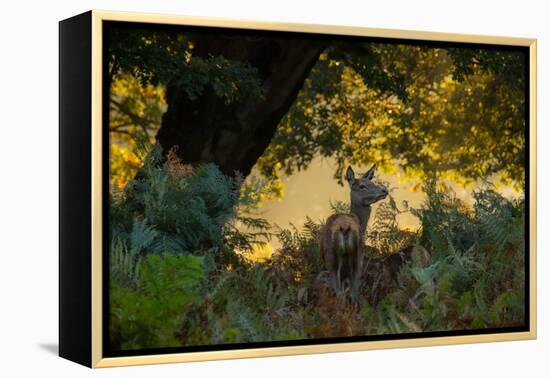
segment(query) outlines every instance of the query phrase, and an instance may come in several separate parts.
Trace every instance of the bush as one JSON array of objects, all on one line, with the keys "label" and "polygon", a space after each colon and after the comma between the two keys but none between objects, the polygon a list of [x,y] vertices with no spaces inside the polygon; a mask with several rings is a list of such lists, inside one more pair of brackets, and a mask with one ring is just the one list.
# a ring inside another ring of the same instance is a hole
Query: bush
[{"label": "bush", "polygon": [[[182,321],[189,305],[202,302],[198,289],[205,277],[203,265],[203,257],[188,255],[176,255],[169,253],[149,255],[132,263],[126,262],[127,266],[114,268],[120,272],[123,268],[128,271],[128,276],[121,280],[120,276],[112,276],[110,288],[110,322],[111,348],[116,349],[136,349],[177,346],[182,344],[176,337]],[[125,259],[129,261],[128,252],[119,252],[115,253],[126,254]]]},{"label": "bush", "polygon": [[427,199],[421,209],[412,211],[420,218],[422,225],[418,241],[430,251],[431,263],[427,266],[413,266],[410,262],[403,265],[393,286],[376,307],[365,305],[363,309],[367,333],[393,333],[505,327],[523,325],[525,321],[524,294],[524,200],[507,200],[489,187],[474,193],[473,209],[469,208],[455,197],[450,189],[432,183],[426,187]]},{"label": "bush", "polygon": [[[320,256],[318,239],[322,223],[308,219],[303,228],[280,229],[273,232],[283,245],[272,257],[260,262],[242,258],[257,243],[265,242],[272,235],[269,223],[254,215],[254,205],[261,197],[254,185],[242,186],[242,177],[225,177],[213,163],[192,167],[180,163],[171,152],[164,158],[155,146],[146,155],[142,170],[123,192],[113,193],[111,200],[111,299],[110,336],[113,347],[125,349],[331,337],[358,335],[469,329],[522,325],[525,320],[524,295],[524,200],[507,200],[489,187],[475,192],[472,207],[462,203],[449,188],[431,182],[425,187],[426,201],[419,209],[406,208],[401,211],[391,197],[380,206],[367,235],[368,247],[360,305],[336,296],[328,284]],[[416,232],[403,231],[399,226],[398,214],[407,211],[419,218],[422,227]],[[334,203],[333,211],[348,209],[346,204]]]},{"label": "bush", "polygon": [[[114,349],[129,349],[177,346],[188,342],[179,330],[187,312],[204,301],[204,295],[209,286],[208,275],[215,277],[219,270],[225,271],[231,267],[245,264],[241,254],[252,248],[252,244],[268,236],[266,221],[239,213],[239,204],[246,204],[249,208],[250,198],[241,194],[239,180],[224,176],[214,164],[201,165],[193,168],[180,162],[171,150],[164,159],[159,146],[150,146],[140,153],[145,157],[142,169],[123,191],[113,193],[111,197],[110,298],[110,325],[111,343]],[[236,222],[242,222],[252,231],[248,233],[240,231],[236,226]]]}]

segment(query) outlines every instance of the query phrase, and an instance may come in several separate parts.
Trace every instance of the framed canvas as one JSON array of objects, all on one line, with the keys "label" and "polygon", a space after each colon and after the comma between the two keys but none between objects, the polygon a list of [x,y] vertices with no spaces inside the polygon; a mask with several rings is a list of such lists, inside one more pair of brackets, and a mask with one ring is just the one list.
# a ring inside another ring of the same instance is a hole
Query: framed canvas
[{"label": "framed canvas", "polygon": [[91,11],[60,22],[60,265],[59,352],[62,357],[90,367],[99,367],[527,339],[536,338],[536,40],[324,25],[275,23],[162,15]]}]

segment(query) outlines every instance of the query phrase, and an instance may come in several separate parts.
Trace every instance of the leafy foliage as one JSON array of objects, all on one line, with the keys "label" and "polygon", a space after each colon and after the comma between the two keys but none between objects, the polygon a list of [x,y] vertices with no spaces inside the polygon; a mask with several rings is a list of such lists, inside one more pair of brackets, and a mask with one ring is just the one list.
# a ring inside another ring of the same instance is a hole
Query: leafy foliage
[{"label": "leafy foliage", "polygon": [[499,77],[513,90],[519,92],[523,91],[525,83],[525,76],[526,56],[513,51],[504,51],[471,48],[471,49],[450,48],[448,51],[453,60],[455,67],[453,73],[457,80],[463,81],[479,69],[490,73]]},{"label": "leafy foliage", "polygon": [[[492,176],[494,180],[522,188],[524,182],[525,148],[525,51],[510,49],[491,49],[423,46],[337,40],[328,42],[317,63],[313,68],[298,96],[279,125],[271,143],[264,153],[259,153],[258,170],[268,181],[269,197],[283,196],[281,173],[291,175],[294,171],[306,169],[315,156],[336,158],[337,166],[333,176],[340,182],[345,164],[363,165],[375,161],[389,174],[399,165],[411,179],[420,183],[433,174],[462,183],[471,183],[480,178]],[[211,90],[229,106],[236,102],[262,102],[264,88],[257,68],[250,62],[229,60],[222,55],[194,54],[195,42],[209,37],[200,33],[123,28],[113,28],[109,35],[109,51],[111,86],[111,135],[120,142],[112,144],[112,169],[117,182],[111,184],[122,188],[139,167],[134,154],[136,137],[152,139],[158,130],[164,106],[165,87],[178,87],[184,96],[199,101],[206,90]]]},{"label": "leafy foliage", "polygon": [[480,178],[491,176],[507,184],[523,185],[525,156],[524,146],[525,104],[524,52],[516,51],[471,50],[460,48],[447,49],[422,46],[379,44],[372,43],[368,48],[367,61],[374,59],[370,70],[381,70],[386,75],[378,80],[377,72],[367,72],[372,80],[365,80],[364,66],[355,62],[364,58],[343,59],[349,55],[357,56],[353,49],[345,53],[331,54],[329,49],[317,62],[295,102],[281,123],[270,145],[257,163],[263,174],[277,181],[279,170],[289,175],[298,170],[305,170],[316,155],[336,158],[337,166],[334,176],[340,183],[346,164],[365,165],[374,161],[391,174],[399,165],[411,179],[422,181],[437,173],[441,178],[451,179],[460,183],[470,183]]},{"label": "leafy foliage", "polygon": [[405,202],[405,210],[400,210],[397,205],[393,197],[389,196],[388,200],[381,203],[377,210],[374,220],[367,236],[367,244],[372,246],[379,251],[396,251],[403,248],[413,243],[418,236],[416,232],[412,232],[401,228],[398,220],[398,216],[403,213],[411,211]]},{"label": "leafy foliage", "polygon": [[[328,337],[500,327],[522,325],[525,320],[524,293],[524,201],[508,200],[489,187],[476,191],[472,207],[462,203],[449,188],[434,181],[425,186],[426,201],[419,209],[399,208],[392,199],[380,207],[367,234],[369,238],[359,305],[337,296],[329,285],[319,251],[319,234],[323,224],[309,220],[300,228],[274,230],[282,246],[270,258],[254,262],[243,257],[259,237],[256,232],[246,233],[230,225],[242,216],[240,204],[249,210],[255,196],[242,198],[234,180],[220,175],[215,166],[207,165],[192,169],[170,158],[162,164],[153,149],[144,165],[144,172],[113,200],[112,242],[111,246],[110,337],[113,348],[126,349]],[[423,227],[416,233],[401,230],[396,217],[406,210],[419,218]],[[269,224],[249,215],[249,223],[267,231]],[[347,204],[333,203],[333,211],[347,211]]]},{"label": "leafy foliage", "polygon": [[[215,56],[201,57],[196,56],[192,58],[195,33],[180,33],[173,31],[168,31],[128,28],[111,28],[109,32],[109,47],[110,75],[111,81],[130,74],[137,78],[142,85],[156,87],[160,85],[176,84],[184,89],[187,96],[193,100],[198,98],[202,93],[207,85],[211,86],[215,94],[222,98],[228,103],[243,99],[258,100],[263,96],[257,69],[246,62],[231,61],[220,55]],[[176,82],[171,81],[177,78]]]},{"label": "leafy foliage", "polygon": [[[133,255],[137,255],[145,251],[152,253],[170,251],[177,253],[191,253],[221,258],[233,256],[232,248],[246,248],[258,238],[268,235],[264,231],[267,226],[261,219],[240,214],[236,205],[252,201],[253,192],[241,193],[239,184],[233,179],[223,175],[215,165],[207,164],[193,168],[180,162],[170,152],[167,159],[164,163],[159,145],[154,145],[141,154],[146,157],[139,175],[127,185],[124,191],[115,194],[112,199],[111,214],[113,221],[112,234],[124,241]],[[235,223],[240,221],[257,232],[245,235],[236,231]]]},{"label": "leafy foliage", "polygon": [[143,84],[138,77],[127,73],[120,73],[111,84],[109,106],[110,158],[110,186],[111,190],[123,189],[133,177],[141,166],[140,146],[148,142],[152,142],[155,134],[160,124],[162,115],[166,107],[164,100],[164,87],[160,85]]},{"label": "leafy foliage", "polygon": [[[472,211],[453,196],[449,189],[432,183],[426,189],[428,198],[422,209],[417,212],[422,222],[422,243],[431,252],[432,262],[429,266],[401,271],[399,279],[403,282],[413,278],[421,286],[412,297],[415,301],[414,307],[409,299],[399,298],[407,288],[403,287],[387,296],[385,308],[396,307],[391,311],[406,315],[409,320],[422,330],[444,330],[449,329],[493,327],[520,325],[525,321],[524,294],[524,200],[508,200],[489,188],[477,191]],[[411,306],[419,310],[411,314]],[[408,326],[401,318],[400,326]],[[396,304],[402,304],[400,309]]]},{"label": "leafy foliage", "polygon": [[190,39],[184,34],[160,30],[114,27],[108,29],[109,47],[108,51],[110,64],[109,73],[111,81],[121,73],[127,72],[137,76],[142,83],[149,83],[155,86],[162,83],[166,83],[186,62],[192,46]]},{"label": "leafy foliage", "polygon": [[110,289],[110,336],[111,346],[116,349],[135,349],[176,346],[180,344],[176,336],[187,307],[202,300],[197,289],[204,279],[203,257],[188,255],[176,255],[169,253],[147,255],[144,259],[132,260],[131,255],[123,250],[115,248],[111,253],[115,255],[124,255],[124,267],[120,266],[121,260],[112,260],[111,265],[116,270],[126,269],[129,274],[121,283],[120,276],[111,275],[112,281]]},{"label": "leafy foliage", "polygon": [[109,28],[109,76],[108,84],[110,88],[109,109],[109,127],[111,142],[110,160],[111,180],[111,189],[123,189],[140,167],[141,159],[138,155],[143,141],[152,143],[161,125],[162,116],[166,109],[165,93],[174,87],[182,88],[185,96],[192,100],[197,100],[209,88],[228,105],[238,101],[260,102],[264,97],[263,88],[259,79],[257,68],[246,62],[230,60],[221,55],[193,56],[195,34],[147,29],[123,28]]},{"label": "leafy foliage", "polygon": [[207,85],[210,85],[216,95],[224,99],[225,104],[229,104],[236,101],[260,101],[263,97],[263,89],[260,82],[257,69],[249,64],[229,60],[221,56],[211,56],[206,59],[199,57],[194,57],[179,74],[173,84],[186,89],[185,92],[190,99],[194,100],[201,96]]},{"label": "leafy foliage", "polygon": [[[242,254],[252,249],[253,244],[268,237],[268,225],[264,220],[247,215],[239,210],[238,204],[251,204],[256,193],[250,192],[242,194],[236,180],[225,176],[212,164],[192,168],[183,164],[171,152],[164,160],[159,146],[146,145],[140,155],[145,157],[139,175],[128,183],[123,191],[114,191],[111,196],[110,299],[110,321],[111,345],[114,349],[132,349],[162,347],[181,345],[181,326],[187,312],[204,302],[204,290],[209,287],[207,276],[219,274],[219,269],[225,270],[236,264],[244,264]],[[237,222],[243,223],[251,232],[244,232],[235,227]]]}]

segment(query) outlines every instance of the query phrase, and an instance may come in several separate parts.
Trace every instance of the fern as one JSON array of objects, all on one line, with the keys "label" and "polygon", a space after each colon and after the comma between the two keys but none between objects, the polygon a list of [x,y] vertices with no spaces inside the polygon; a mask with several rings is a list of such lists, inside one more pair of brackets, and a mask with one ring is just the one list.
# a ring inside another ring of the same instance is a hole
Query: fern
[{"label": "fern", "polygon": [[130,254],[134,256],[138,255],[141,252],[152,246],[158,234],[154,227],[147,225],[146,221],[134,219],[132,230],[129,236],[130,248]]},{"label": "fern", "polygon": [[146,256],[140,264],[141,269],[133,275],[134,279],[134,287],[126,287],[112,281],[110,288],[110,322],[111,346],[115,349],[130,349],[153,348],[172,346],[178,346],[182,344],[177,335],[182,320],[187,309],[193,304],[201,303],[198,289],[204,279],[203,258],[191,256],[176,255],[169,253]]},{"label": "fern", "polygon": [[[113,228],[112,235],[123,238],[129,246],[132,254],[161,253],[168,250],[178,253],[185,253],[217,255],[228,252],[235,247],[250,249],[253,243],[269,239],[269,224],[260,218],[238,213],[241,201],[248,202],[247,198],[241,194],[238,180],[222,174],[215,164],[204,164],[191,168],[184,166],[172,153],[164,164],[161,151],[158,145],[144,147],[148,152],[144,154],[143,167],[138,176],[129,183],[124,193],[112,199]],[[235,227],[235,222],[242,222],[252,232],[243,232]],[[132,224],[127,219],[133,219]]]},{"label": "fern", "polygon": [[109,262],[110,270],[110,281],[116,285],[123,287],[137,287],[141,263],[141,258],[137,257],[129,252],[124,242],[118,238],[112,240],[110,248],[110,258]]},{"label": "fern", "polygon": [[[173,154],[164,159],[159,148],[152,146],[144,156],[143,169],[123,192],[113,192],[111,199],[110,287],[111,291],[110,338],[114,349],[250,342],[358,335],[487,328],[525,324],[524,294],[524,232],[524,199],[508,200],[488,186],[475,192],[473,205],[467,205],[458,199],[451,189],[435,182],[425,185],[426,201],[417,209],[397,205],[392,197],[379,205],[367,234],[367,245],[374,254],[364,261],[368,271],[361,291],[363,302],[360,306],[340,301],[323,281],[324,268],[319,249],[319,236],[324,223],[307,218],[304,224],[285,228],[273,227],[257,213],[256,204],[266,194],[260,183],[252,181],[244,189],[242,176],[226,177],[213,163],[194,166],[182,165]],[[274,237],[282,245],[269,259],[253,263],[243,257],[243,253]],[[432,260],[420,264],[406,258],[393,259],[397,266],[390,271],[384,262],[403,255],[391,253],[409,246],[426,247]],[[417,232],[402,230],[398,220],[405,211],[419,218],[422,228]],[[333,212],[349,213],[349,205],[342,202],[330,203]]]},{"label": "fern", "polygon": [[367,232],[367,243],[382,253],[390,253],[398,250],[412,243],[417,234],[406,230],[401,227],[397,218],[401,214],[410,210],[400,210],[397,205],[393,197],[389,196],[388,201],[381,203],[377,210],[373,221]]},{"label": "fern", "polygon": [[331,211],[333,214],[350,213],[351,209],[349,203],[342,201],[336,200],[338,201],[330,201],[330,207]]}]

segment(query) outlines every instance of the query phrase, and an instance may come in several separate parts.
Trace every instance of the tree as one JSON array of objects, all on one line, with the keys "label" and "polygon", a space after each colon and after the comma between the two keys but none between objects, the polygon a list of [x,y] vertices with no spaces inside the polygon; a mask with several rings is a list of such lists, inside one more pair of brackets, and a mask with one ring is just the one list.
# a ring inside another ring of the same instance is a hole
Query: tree
[{"label": "tree", "polygon": [[[209,83],[198,97],[189,97],[185,90],[188,83],[178,75],[168,85],[166,99],[169,107],[163,117],[161,127],[157,135],[158,141],[165,149],[177,145],[180,158],[187,163],[214,161],[226,175],[233,175],[236,170],[247,176],[269,144],[280,121],[294,101],[308,74],[322,50],[322,46],[304,39],[292,38],[267,38],[208,36],[196,39],[192,60],[199,58],[217,67],[217,75],[209,76]],[[223,82],[216,78],[229,74],[235,77],[237,96],[229,98],[224,96]]]},{"label": "tree", "polygon": [[435,47],[378,43],[338,38],[333,39],[308,37],[292,34],[225,33],[216,31],[188,32],[121,29],[110,33],[110,78],[118,78],[123,72],[131,73],[146,85],[165,85],[167,105],[156,138],[166,150],[178,145],[177,154],[186,163],[215,162],[226,175],[233,175],[236,170],[247,176],[255,164],[268,179],[276,180],[281,170],[289,174],[296,170],[305,169],[315,156],[334,156],[338,164],[335,176],[339,180],[345,163],[362,164],[375,161],[390,171],[397,163],[410,175],[420,178],[430,173],[468,181],[497,174],[504,181],[522,184],[524,159],[524,120],[525,52],[519,51]]},{"label": "tree", "polygon": [[193,34],[184,35],[176,33],[123,29],[113,31],[110,35],[110,79],[123,71],[132,72],[142,80],[154,84],[163,82],[167,85],[166,98],[168,108],[163,118],[157,139],[166,150],[177,144],[180,157],[184,162],[213,161],[227,174],[233,174],[236,169],[246,176],[270,142],[281,120],[294,102],[312,68],[317,62],[321,53],[327,50],[333,55],[357,68],[371,85],[388,90],[395,89],[403,91],[395,81],[387,77],[378,60],[366,44],[337,43],[332,45],[323,39],[313,39],[290,35],[271,37],[259,37],[255,35]]}]

